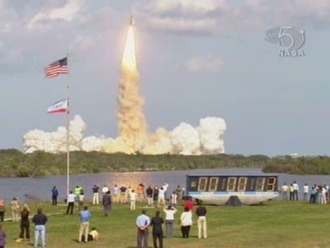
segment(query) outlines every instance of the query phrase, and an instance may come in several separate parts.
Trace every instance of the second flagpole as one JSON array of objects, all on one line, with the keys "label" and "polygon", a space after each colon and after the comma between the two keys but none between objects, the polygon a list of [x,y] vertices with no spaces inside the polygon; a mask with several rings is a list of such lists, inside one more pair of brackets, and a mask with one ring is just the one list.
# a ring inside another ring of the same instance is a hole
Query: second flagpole
[{"label": "second flagpole", "polygon": [[67,98],[67,102],[66,121],[66,130],[67,132],[66,141],[67,163],[67,195],[69,194],[70,190],[70,131],[69,122],[70,104],[70,78],[69,59],[69,53],[67,53],[67,59],[68,77],[66,91]]}]

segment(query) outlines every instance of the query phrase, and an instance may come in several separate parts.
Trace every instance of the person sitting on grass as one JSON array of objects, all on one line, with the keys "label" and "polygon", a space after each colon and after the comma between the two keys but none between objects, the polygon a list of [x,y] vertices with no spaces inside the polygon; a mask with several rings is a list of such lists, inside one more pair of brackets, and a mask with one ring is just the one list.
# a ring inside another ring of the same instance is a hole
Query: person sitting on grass
[{"label": "person sitting on grass", "polygon": [[[88,241],[95,241],[99,239],[99,235],[98,232],[94,226],[89,233],[88,236]],[[82,239],[84,239],[84,235],[82,235]]]}]

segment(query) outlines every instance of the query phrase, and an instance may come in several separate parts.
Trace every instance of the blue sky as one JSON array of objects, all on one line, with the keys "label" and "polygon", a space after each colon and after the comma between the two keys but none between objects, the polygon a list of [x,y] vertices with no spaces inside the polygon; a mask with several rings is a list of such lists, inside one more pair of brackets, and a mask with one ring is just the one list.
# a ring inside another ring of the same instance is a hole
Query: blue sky
[{"label": "blue sky", "polygon": [[[274,155],[296,153],[303,155],[329,154],[329,133],[330,119],[328,108],[330,104],[329,68],[330,54],[329,44],[330,38],[330,1],[320,0],[280,0],[276,1],[258,0],[233,1],[225,0],[171,0],[138,1],[38,0],[1,0],[0,5],[0,54],[1,114],[0,149],[13,148],[22,149],[22,137],[28,131],[35,128],[51,132],[65,121],[63,116],[47,115],[46,110],[52,103],[65,97],[66,76],[53,79],[43,79],[43,68],[55,60],[63,57],[70,51],[69,64],[71,72],[72,113],[80,115],[87,124],[87,135],[117,136],[116,107],[120,61],[129,20],[131,13],[135,15],[137,55],[141,77],[142,92],[146,102],[145,111],[150,133],[160,126],[170,130],[183,121],[196,126],[200,118],[211,116],[223,117],[226,121],[225,145],[227,153]],[[305,31],[306,41],[303,48],[306,57],[292,58],[279,56],[280,46],[265,41],[265,33],[270,27],[295,26]]]}]

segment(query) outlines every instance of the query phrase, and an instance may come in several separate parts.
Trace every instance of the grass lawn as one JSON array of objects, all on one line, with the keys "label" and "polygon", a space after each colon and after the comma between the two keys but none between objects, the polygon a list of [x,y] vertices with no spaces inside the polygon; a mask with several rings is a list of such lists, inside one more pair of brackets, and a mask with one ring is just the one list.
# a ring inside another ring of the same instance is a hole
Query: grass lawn
[{"label": "grass lawn", "polygon": [[[312,205],[301,202],[282,202],[272,201],[260,206],[230,207],[224,207],[207,206],[208,212],[208,239],[197,239],[197,233],[196,216],[194,216],[190,239],[182,239],[178,224],[176,224],[175,239],[164,239],[164,248],[218,248],[222,247],[235,248],[249,247],[254,248],[296,248],[330,248],[330,224],[329,220],[330,210],[330,205]],[[77,242],[80,221],[77,210],[73,215],[64,215],[66,206],[52,206],[46,202],[41,204],[30,204],[31,216],[35,213],[38,206],[42,207],[45,214],[49,215],[49,221],[47,225],[47,247],[61,248],[90,247],[131,248],[136,247],[136,234],[135,219],[141,213],[142,205],[138,205],[136,211],[130,211],[128,205],[120,204],[115,204],[109,217],[104,216],[101,207],[90,206],[92,216],[90,227],[96,226],[100,235],[100,240],[81,244]],[[16,243],[15,240],[18,236],[20,231],[19,222],[6,221],[2,223],[7,235],[7,248],[32,247],[34,232],[31,224],[31,242]],[[154,216],[155,209],[147,209],[148,216]],[[149,247],[152,247],[152,238],[149,234]],[[180,216],[182,209],[181,207],[175,218]],[[5,217],[11,217],[8,209]]]}]

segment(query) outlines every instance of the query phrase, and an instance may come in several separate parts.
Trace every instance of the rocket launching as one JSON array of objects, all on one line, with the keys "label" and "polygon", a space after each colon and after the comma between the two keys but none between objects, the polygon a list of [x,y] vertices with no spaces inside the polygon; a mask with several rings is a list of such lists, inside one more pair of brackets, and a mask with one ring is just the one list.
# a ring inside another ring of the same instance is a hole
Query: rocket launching
[{"label": "rocket launching", "polygon": [[119,85],[118,102],[118,112],[117,112],[119,136],[126,145],[135,151],[141,149],[141,144],[145,143],[146,136],[146,121],[143,113],[144,101],[143,97],[140,94],[140,85],[139,76],[136,59],[135,43],[133,25],[133,16],[131,16],[129,29],[127,35],[122,59],[120,72],[121,74]]},{"label": "rocket launching", "polygon": [[[144,106],[144,100],[140,93],[140,78],[137,64],[134,35],[133,20],[133,16],[131,16],[120,67],[120,77],[118,94],[117,98],[118,106],[117,112],[118,130],[119,135],[116,139],[94,136],[84,137],[87,126],[80,116],[76,115],[69,123],[70,137],[70,142],[69,147],[70,151],[93,151],[111,153],[118,153],[135,154],[138,152],[145,154],[179,154],[186,155],[219,154],[225,152],[223,136],[226,129],[226,124],[224,119],[216,117],[209,117],[201,119],[198,127],[194,127],[189,124],[182,122],[170,132],[163,128],[159,128],[152,134],[148,134],[147,129],[147,123],[143,112]],[[23,138],[24,144],[23,143],[25,153],[31,153],[38,150],[53,153],[66,152],[66,127],[59,127],[55,132],[47,132],[39,130],[32,130],[26,133]]]}]

